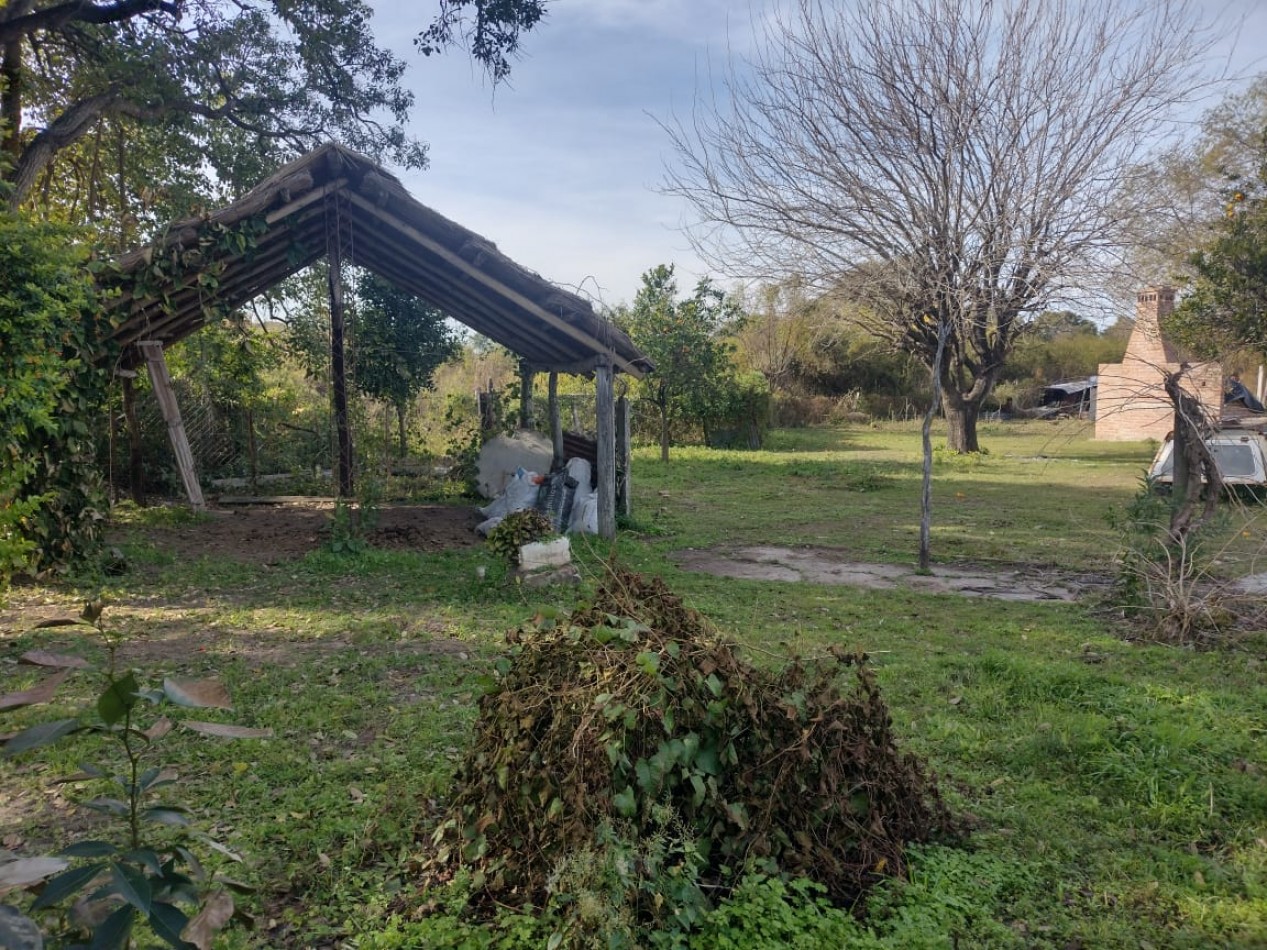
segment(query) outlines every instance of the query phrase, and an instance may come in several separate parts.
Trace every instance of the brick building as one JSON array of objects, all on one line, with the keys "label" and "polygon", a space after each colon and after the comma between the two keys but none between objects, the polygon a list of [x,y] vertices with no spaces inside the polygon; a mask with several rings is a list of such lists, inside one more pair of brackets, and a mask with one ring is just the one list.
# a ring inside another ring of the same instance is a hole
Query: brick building
[{"label": "brick building", "polygon": [[[1174,309],[1175,289],[1168,287],[1149,287],[1138,293],[1135,322],[1122,363],[1099,365],[1096,411],[1095,438],[1108,441],[1163,440],[1173,427],[1173,409],[1164,391],[1163,382],[1166,375],[1180,369],[1180,360],[1173,347],[1161,334],[1160,320]],[[1185,388],[1194,394],[1209,416],[1217,421],[1221,410],[1223,390],[1222,367],[1217,363],[1191,364],[1185,376]]]}]

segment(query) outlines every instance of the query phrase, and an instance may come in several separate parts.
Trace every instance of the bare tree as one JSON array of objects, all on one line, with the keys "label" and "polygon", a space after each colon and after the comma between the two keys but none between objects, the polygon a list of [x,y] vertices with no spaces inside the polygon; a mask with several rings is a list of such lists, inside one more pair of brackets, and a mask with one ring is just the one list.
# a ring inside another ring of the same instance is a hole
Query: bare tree
[{"label": "bare tree", "polygon": [[950,449],[977,452],[977,416],[1027,319],[1071,291],[1097,283],[1119,257],[1124,182],[1168,133],[1176,108],[1190,102],[1205,86],[1203,66],[1213,40],[1190,0],[899,0],[878,4],[792,0],[792,9],[765,27],[751,61],[732,61],[724,98],[698,102],[690,121],[666,125],[680,161],[668,171],[667,190],[690,199],[702,220],[691,236],[710,263],[741,276],[775,279],[794,274],[864,305],[872,329],[933,367],[942,322],[950,326],[941,378]]}]

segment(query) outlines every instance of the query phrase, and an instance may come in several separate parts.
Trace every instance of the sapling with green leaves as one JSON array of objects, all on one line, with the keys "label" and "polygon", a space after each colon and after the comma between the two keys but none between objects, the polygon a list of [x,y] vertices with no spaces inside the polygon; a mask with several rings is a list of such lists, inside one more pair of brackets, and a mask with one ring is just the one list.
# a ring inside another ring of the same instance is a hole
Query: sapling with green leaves
[{"label": "sapling with green leaves", "polygon": [[[228,848],[192,827],[188,809],[158,793],[179,781],[174,771],[153,762],[158,742],[178,725],[192,731],[224,738],[268,738],[272,730],[185,719],[178,721],[160,713],[161,706],[232,709],[229,693],[217,679],[185,680],[165,677],[160,688],[144,688],[135,670],[117,669],[118,638],[103,630],[101,601],[88,603],[81,618],[105,637],[108,656],[104,687],[92,707],[73,717],[36,724],[12,735],[3,745],[6,757],[31,754],[75,733],[95,733],[117,756],[105,764],[85,763],[63,782],[98,781],[116,789],[81,804],[116,820],[123,828],[119,837],[75,841],[54,856],[18,859],[0,852],[0,895],[25,888],[39,892],[24,915],[13,907],[0,905],[0,946],[23,948],[42,947],[35,917],[70,932],[91,931],[93,948],[130,947],[137,920],[146,921],[153,934],[174,948],[208,950],[215,933],[245,914],[237,911],[229,891],[246,889],[245,885],[206,871],[190,846],[195,840],[236,861],[241,859]],[[0,696],[0,710],[50,702],[59,686],[74,670],[88,665],[77,657],[34,651],[23,656],[27,662],[59,669],[34,688]],[[73,901],[73,906],[58,919],[52,911]]]}]

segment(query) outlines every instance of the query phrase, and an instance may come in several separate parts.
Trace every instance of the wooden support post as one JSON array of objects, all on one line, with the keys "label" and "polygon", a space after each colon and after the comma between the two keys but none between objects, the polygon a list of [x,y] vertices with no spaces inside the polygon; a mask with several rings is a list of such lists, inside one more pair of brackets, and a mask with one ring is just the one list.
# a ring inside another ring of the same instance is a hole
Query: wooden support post
[{"label": "wooden support post", "polygon": [[481,437],[488,437],[496,433],[500,426],[498,399],[491,379],[489,379],[486,390],[476,392]]},{"label": "wooden support post", "polygon": [[615,414],[613,396],[613,370],[610,362],[604,359],[596,367],[597,459],[597,471],[598,533],[602,538],[615,539],[615,494],[616,490],[615,469]]},{"label": "wooden support post", "polygon": [[532,429],[534,413],[533,398],[533,385],[535,373],[526,362],[520,362],[520,406],[519,429]]},{"label": "wooden support post", "polygon": [[331,320],[331,354],[333,406],[337,436],[337,463],[338,497],[349,498],[353,493],[352,445],[348,413],[344,344],[345,335],[340,234],[338,228],[338,216],[336,213],[334,232],[327,231],[327,258],[329,277],[329,297]]},{"label": "wooden support post", "polygon": [[144,488],[144,476],[142,438],[136,413],[135,392],[131,375],[122,375],[121,382],[123,408],[128,431],[129,485],[130,494],[134,502],[140,507],[144,507],[146,503]]},{"label": "wooden support post", "polygon": [[250,486],[252,493],[258,493],[258,451],[254,421],[253,410],[249,408],[245,412],[246,420],[249,463]]},{"label": "wooden support post", "polygon": [[558,373],[551,371],[548,378],[548,409],[552,446],[552,471],[557,471],[563,468],[566,460],[563,438],[563,433],[558,391]]},{"label": "wooden support post", "polygon": [[183,485],[192,508],[196,510],[205,510],[205,503],[198,480],[194,462],[171,382],[161,341],[142,341],[137,344],[145,358],[150,379],[165,422]]},{"label": "wooden support post", "polygon": [[617,512],[628,518],[632,513],[631,501],[631,443],[629,402],[626,395],[622,395],[616,402],[615,411],[615,430],[616,434],[615,459],[617,481],[616,496]]}]

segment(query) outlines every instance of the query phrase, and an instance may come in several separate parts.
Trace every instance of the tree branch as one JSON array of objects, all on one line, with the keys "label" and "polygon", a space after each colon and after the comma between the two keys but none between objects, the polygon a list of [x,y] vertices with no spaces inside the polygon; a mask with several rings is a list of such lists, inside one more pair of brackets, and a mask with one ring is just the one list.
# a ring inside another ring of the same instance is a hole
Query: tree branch
[{"label": "tree branch", "polygon": [[19,40],[34,33],[60,29],[72,23],[107,24],[128,20],[146,13],[160,12],[179,17],[180,4],[171,0],[120,0],[116,2],[98,5],[85,0],[70,0],[44,9],[26,12],[30,7],[4,10],[0,17],[0,45]]}]

